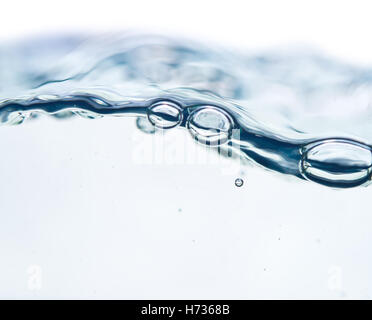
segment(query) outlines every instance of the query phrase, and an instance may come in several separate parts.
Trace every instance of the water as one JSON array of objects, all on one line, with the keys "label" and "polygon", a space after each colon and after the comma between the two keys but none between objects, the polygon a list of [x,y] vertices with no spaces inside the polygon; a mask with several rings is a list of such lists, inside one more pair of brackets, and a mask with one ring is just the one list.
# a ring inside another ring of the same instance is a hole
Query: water
[{"label": "water", "polygon": [[290,51],[270,51],[258,54],[242,54],[222,49],[210,48],[193,42],[156,37],[138,36],[117,37],[84,41],[80,38],[59,38],[52,47],[49,39],[3,47],[0,52],[0,122],[5,125],[18,125],[26,121],[36,119],[42,114],[61,119],[78,116],[90,119],[113,116],[118,117],[137,116],[137,128],[151,135],[157,130],[187,130],[195,141],[214,149],[225,146],[237,152],[243,160],[251,161],[264,168],[333,188],[345,188],[369,185],[371,180],[372,160],[371,148],[372,134],[372,70],[344,64],[314,52],[298,50]]}]

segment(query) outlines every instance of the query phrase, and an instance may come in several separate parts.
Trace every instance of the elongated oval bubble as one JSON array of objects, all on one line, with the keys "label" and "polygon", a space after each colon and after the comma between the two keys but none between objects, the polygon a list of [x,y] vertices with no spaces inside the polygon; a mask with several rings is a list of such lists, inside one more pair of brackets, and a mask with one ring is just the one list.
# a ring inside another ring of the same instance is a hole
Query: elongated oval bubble
[{"label": "elongated oval bubble", "polygon": [[155,126],[159,128],[163,128],[165,129],[174,127],[180,124],[182,120],[182,111],[180,107],[174,103],[166,101],[162,101],[156,103],[149,107],[148,112],[148,118],[151,123]]},{"label": "elongated oval bubble", "polygon": [[370,178],[372,163],[372,154],[369,146],[351,140],[335,139],[328,139],[310,144],[304,148],[300,166],[300,170],[304,177],[312,181],[320,183],[328,186],[345,188],[357,186],[366,183]]},{"label": "elongated oval bubble", "polygon": [[223,111],[217,108],[209,106],[205,106],[198,109],[193,112],[189,117],[187,123],[187,127],[192,136],[199,142],[204,144],[213,145],[219,145],[224,143],[228,141],[231,135],[232,129],[232,121],[228,115]]}]

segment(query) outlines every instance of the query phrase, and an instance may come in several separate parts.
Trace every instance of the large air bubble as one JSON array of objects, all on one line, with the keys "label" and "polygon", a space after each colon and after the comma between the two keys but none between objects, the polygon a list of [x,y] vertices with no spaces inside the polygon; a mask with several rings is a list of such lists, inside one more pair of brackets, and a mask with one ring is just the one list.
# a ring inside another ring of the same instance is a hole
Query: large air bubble
[{"label": "large air bubble", "polygon": [[339,139],[328,139],[309,144],[302,149],[302,157],[300,165],[300,169],[303,176],[309,180],[329,186],[343,188],[354,187],[365,183],[370,180],[372,161],[372,154],[369,146],[351,140]]},{"label": "large air bubble", "polygon": [[174,103],[167,101],[161,101],[156,103],[149,107],[148,112],[148,118],[151,123],[156,127],[165,129],[172,128],[180,124],[182,120],[182,110],[179,106]]},{"label": "large air bubble", "polygon": [[203,144],[210,145],[219,145],[225,143],[230,139],[232,131],[232,121],[228,114],[224,111],[215,107],[209,106],[204,106],[195,110],[189,117],[187,123],[187,127],[192,136],[199,142]]}]

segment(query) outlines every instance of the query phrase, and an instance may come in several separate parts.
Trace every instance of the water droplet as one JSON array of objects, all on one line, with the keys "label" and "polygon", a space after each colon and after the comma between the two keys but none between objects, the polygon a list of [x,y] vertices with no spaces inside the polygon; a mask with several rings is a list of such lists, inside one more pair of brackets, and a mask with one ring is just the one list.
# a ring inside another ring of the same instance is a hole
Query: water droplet
[{"label": "water droplet", "polygon": [[243,186],[244,182],[241,178],[237,178],[235,181],[235,185],[238,187],[239,187]]},{"label": "water droplet", "polygon": [[174,103],[167,101],[162,101],[154,104],[148,108],[148,118],[151,123],[155,126],[161,128],[172,128],[180,124],[183,118],[182,114],[182,110],[179,106]]},{"label": "water droplet", "polygon": [[232,130],[232,120],[228,114],[222,110],[211,106],[206,106],[200,108],[196,110],[190,115],[187,123],[187,127],[194,138],[199,142],[203,144],[212,145],[218,145],[222,144],[226,142],[230,139]]},{"label": "water droplet", "polygon": [[138,117],[136,120],[136,124],[138,129],[139,129],[143,132],[148,134],[152,134],[155,133],[155,126],[149,121],[147,117]]},{"label": "water droplet", "polygon": [[366,145],[351,140],[339,139],[329,139],[309,144],[302,149],[303,154],[300,165],[300,169],[303,176],[309,180],[329,186],[344,188],[357,186],[367,182],[370,178],[372,163],[372,156],[371,149]]}]

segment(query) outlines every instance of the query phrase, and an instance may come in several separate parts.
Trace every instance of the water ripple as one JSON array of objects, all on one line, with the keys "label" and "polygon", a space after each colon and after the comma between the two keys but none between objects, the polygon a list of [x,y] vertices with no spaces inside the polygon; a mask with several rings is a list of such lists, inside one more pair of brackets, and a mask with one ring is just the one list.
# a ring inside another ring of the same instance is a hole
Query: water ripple
[{"label": "water ripple", "polygon": [[276,51],[249,55],[218,49],[212,49],[196,43],[159,37],[130,36],[106,39],[93,39],[83,42],[78,39],[60,39],[55,46],[47,46],[48,41],[5,48],[0,51],[1,64],[0,83],[0,120],[2,124],[19,124],[41,113],[58,118],[77,116],[92,119],[108,116],[137,116],[137,127],[147,133],[155,133],[155,127],[168,130],[177,127],[188,130],[196,141],[214,147],[229,143],[245,157],[268,169],[336,188],[346,188],[369,184],[371,180],[372,156],[370,142],[372,138],[372,73],[370,69],[347,65],[308,50]]}]

